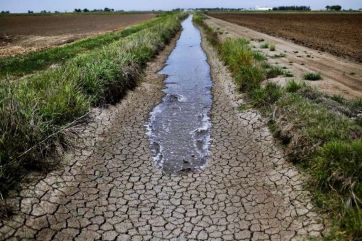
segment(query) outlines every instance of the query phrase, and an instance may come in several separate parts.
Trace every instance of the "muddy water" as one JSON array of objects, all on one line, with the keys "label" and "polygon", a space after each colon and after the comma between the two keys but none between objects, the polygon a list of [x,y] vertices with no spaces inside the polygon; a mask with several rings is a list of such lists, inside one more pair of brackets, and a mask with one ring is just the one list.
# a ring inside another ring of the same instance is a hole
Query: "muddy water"
[{"label": "muddy water", "polygon": [[155,107],[151,113],[148,128],[148,133],[156,166],[168,173],[177,173],[181,171],[197,171],[202,170],[206,163],[209,150],[211,122],[209,116],[212,101],[211,90],[212,84],[210,74],[210,67],[207,62],[207,58],[201,46],[201,36],[199,30],[193,25],[191,15],[182,24],[183,30],[175,48],[170,55],[167,61],[166,66],[161,72],[167,76],[164,89],[165,95],[160,104]]}]

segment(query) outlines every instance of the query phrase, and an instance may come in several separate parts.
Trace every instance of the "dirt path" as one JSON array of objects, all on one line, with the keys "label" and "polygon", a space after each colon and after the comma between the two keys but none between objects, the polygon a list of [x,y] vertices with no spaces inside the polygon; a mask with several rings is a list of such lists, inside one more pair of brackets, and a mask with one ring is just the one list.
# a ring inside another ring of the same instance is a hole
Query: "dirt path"
[{"label": "dirt path", "polygon": [[[286,40],[255,31],[251,29],[231,23],[215,18],[209,16],[206,22],[210,26],[225,34],[220,35],[225,38],[230,37],[242,37],[251,40],[251,44],[257,50],[264,52],[268,57],[268,61],[272,64],[285,67],[294,74],[294,77],[288,78],[279,78],[274,80],[282,84],[289,79],[294,79],[303,80],[303,75],[308,72],[320,72],[323,79],[322,81],[307,82],[330,94],[344,95],[347,98],[362,98],[362,64],[355,63],[335,56],[302,46],[298,45]],[[266,42],[275,44],[277,51],[272,51],[260,48],[262,38]],[[279,58],[278,55],[286,55]]]},{"label": "dirt path", "polygon": [[292,165],[286,162],[281,151],[276,146],[265,124],[257,112],[251,111],[240,113],[237,109],[239,98],[234,92],[235,88],[231,79],[209,45],[204,45],[208,54],[213,76],[212,137],[211,157],[205,170],[199,173],[186,173],[178,175],[169,175],[163,174],[153,166],[145,124],[152,108],[161,100],[163,84],[161,76],[154,73],[161,68],[171,47],[166,50],[148,67],[146,80],[134,91],[130,92],[121,103],[108,109],[95,110],[92,116],[92,123],[76,128],[79,135],[75,142],[79,147],[65,156],[63,166],[34,184],[24,184],[24,190],[9,201],[15,205],[19,203],[18,213],[8,221],[0,222],[0,239],[75,240],[227,240],[295,240],[305,239],[308,235],[319,236],[324,229],[323,221],[314,211],[308,192],[302,189],[303,178]]}]

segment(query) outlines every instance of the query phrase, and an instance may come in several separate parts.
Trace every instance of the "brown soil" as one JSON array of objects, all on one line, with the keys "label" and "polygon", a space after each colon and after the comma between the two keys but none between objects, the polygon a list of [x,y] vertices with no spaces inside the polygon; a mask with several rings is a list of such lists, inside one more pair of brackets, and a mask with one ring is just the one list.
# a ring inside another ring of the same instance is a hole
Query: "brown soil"
[{"label": "brown soil", "polygon": [[148,14],[80,14],[40,15],[8,15],[0,16],[0,56],[7,56],[62,44],[71,42],[78,39],[98,34],[121,29],[127,26],[147,20],[155,16],[155,14]]},{"label": "brown soil", "polygon": [[[317,87],[322,91],[332,95],[341,95],[347,98],[362,98],[362,64],[342,58],[293,43],[293,42],[256,31],[249,28],[232,23],[216,18],[211,17],[205,21],[211,27],[218,30],[221,39],[230,38],[242,37],[250,40],[251,45],[255,51],[261,51],[266,55],[270,64],[282,67],[293,74],[293,77],[278,77],[270,80],[283,85],[289,80],[293,79],[303,81],[303,75],[308,72],[320,72],[323,80],[315,81],[307,81],[313,86]],[[261,44],[265,42],[274,44],[276,48],[275,52],[268,49],[261,48]]]},{"label": "brown soil", "polygon": [[271,13],[242,14],[236,13],[225,14],[223,13],[212,13],[211,16],[244,26],[275,36],[286,38],[296,43],[319,50],[328,52],[338,56],[347,57],[362,63],[362,14],[323,14]]}]

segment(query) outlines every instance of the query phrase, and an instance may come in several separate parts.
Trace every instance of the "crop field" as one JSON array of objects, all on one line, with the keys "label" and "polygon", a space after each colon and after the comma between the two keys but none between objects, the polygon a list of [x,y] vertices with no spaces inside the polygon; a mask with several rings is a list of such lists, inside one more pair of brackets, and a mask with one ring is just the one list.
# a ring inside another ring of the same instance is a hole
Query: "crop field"
[{"label": "crop field", "polygon": [[230,13],[217,13],[215,12],[208,15],[218,18],[263,32],[271,35],[288,39],[300,44],[316,49],[329,52],[335,55],[349,58],[362,63],[362,31],[362,14],[341,14],[319,13]]},{"label": "crop field", "polygon": [[24,14],[20,15],[0,15],[0,56],[6,56],[52,46],[71,42],[77,39],[98,34],[121,29],[126,27],[149,19],[155,16],[151,13],[133,14],[129,13],[125,14],[112,13],[114,14],[56,14],[28,15]]}]

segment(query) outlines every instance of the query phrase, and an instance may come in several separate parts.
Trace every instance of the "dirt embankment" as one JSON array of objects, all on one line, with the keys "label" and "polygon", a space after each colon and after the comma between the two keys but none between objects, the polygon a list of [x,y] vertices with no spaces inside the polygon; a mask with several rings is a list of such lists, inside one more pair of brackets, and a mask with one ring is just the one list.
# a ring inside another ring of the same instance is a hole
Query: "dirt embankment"
[{"label": "dirt embankment", "polygon": [[150,14],[77,14],[70,15],[65,14],[53,15],[10,15],[0,16],[0,56],[7,56],[36,50],[71,42],[81,38],[95,35],[124,28],[130,25],[135,24],[150,19],[156,15]]},{"label": "dirt embankment", "polygon": [[362,14],[308,14],[286,13],[258,13],[254,14],[224,13],[210,13],[211,16],[254,29],[271,35],[285,38],[291,40],[296,43],[312,48],[328,52],[338,56],[346,57],[362,63]]}]

